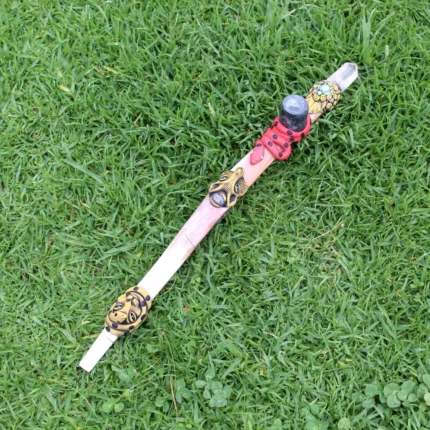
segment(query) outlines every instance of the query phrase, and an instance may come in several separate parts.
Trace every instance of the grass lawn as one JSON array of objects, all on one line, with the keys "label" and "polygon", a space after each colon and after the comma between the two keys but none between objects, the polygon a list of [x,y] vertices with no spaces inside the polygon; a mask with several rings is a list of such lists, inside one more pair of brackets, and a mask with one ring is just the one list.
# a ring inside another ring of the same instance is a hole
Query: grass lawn
[{"label": "grass lawn", "polygon": [[[7,0],[0,5],[0,429],[309,429],[430,429],[430,394],[425,397],[430,381],[430,192],[430,106],[430,7],[424,0],[384,1],[183,1],[83,0],[67,2],[44,0]],[[143,277],[205,195],[209,184],[246,154],[277,113],[282,97],[292,93],[305,94],[313,83],[328,76],[346,61],[358,63],[360,76],[333,111],[322,118],[288,161],[274,163],[229,214],[220,222],[157,298],[146,323],[134,334],[119,340],[90,375],[76,366],[102,328],[106,312],[116,297]]]}]

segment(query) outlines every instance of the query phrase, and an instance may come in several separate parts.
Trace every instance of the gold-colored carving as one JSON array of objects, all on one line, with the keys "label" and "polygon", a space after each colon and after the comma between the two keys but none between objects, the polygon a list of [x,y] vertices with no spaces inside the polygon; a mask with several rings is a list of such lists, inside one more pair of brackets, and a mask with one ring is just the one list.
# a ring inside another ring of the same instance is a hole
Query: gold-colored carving
[{"label": "gold-colored carving", "polygon": [[110,309],[105,321],[105,329],[109,332],[117,336],[119,336],[133,331],[142,323],[151,307],[152,303],[150,295],[144,288],[136,286],[129,289],[122,295],[117,300]]},{"label": "gold-colored carving", "polygon": [[222,173],[218,181],[212,184],[209,188],[209,196],[211,204],[217,208],[226,207],[231,207],[235,205],[237,201],[237,199],[245,194],[248,188],[243,177],[245,172],[243,168],[239,167],[234,171],[226,171]]},{"label": "gold-colored carving", "polygon": [[311,88],[306,98],[309,108],[309,114],[329,112],[337,103],[340,99],[340,94],[341,92],[339,87],[336,83],[326,80],[317,83]]}]

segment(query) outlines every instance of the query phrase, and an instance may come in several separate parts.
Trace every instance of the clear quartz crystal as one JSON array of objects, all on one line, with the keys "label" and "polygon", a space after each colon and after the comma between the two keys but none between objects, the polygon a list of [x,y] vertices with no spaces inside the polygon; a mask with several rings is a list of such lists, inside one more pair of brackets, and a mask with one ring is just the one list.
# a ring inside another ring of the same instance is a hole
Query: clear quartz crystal
[{"label": "clear quartz crystal", "polygon": [[344,91],[357,79],[358,75],[358,69],[356,64],[352,63],[344,63],[335,73],[328,78],[329,81],[332,81],[339,85],[340,89]]}]

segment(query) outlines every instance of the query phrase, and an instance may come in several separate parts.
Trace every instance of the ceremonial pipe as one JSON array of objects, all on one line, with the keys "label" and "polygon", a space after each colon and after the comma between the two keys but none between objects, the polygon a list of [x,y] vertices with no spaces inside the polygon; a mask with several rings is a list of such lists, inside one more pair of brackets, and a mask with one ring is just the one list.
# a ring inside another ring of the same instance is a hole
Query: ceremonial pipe
[{"label": "ceremonial pipe", "polygon": [[339,102],[341,92],[345,91],[358,77],[357,65],[350,63],[345,63],[332,75],[326,80],[316,83],[310,90],[305,98],[297,95],[288,96],[282,102],[279,115],[272,123],[271,127],[254,143],[254,149],[233,167],[231,171],[224,171],[217,181],[210,185],[208,194],[179,232],[162,255],[139,283],[120,296],[110,309],[105,321],[105,327],[80,363],[80,367],[90,372],[118,337],[136,330],[145,318],[155,297],[177,271],[213,227],[270,165],[274,160],[286,160],[291,154],[291,144],[302,140],[322,113],[329,111]]}]

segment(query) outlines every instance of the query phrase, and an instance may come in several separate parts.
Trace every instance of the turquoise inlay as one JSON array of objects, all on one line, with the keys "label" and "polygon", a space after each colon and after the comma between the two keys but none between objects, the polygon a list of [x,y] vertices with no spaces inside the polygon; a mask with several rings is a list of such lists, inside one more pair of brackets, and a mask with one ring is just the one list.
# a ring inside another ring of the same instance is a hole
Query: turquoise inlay
[{"label": "turquoise inlay", "polygon": [[320,85],[318,89],[319,90],[318,93],[320,96],[323,92],[325,95],[329,95],[331,91],[331,90],[330,86],[326,83],[323,83],[325,84]]}]

